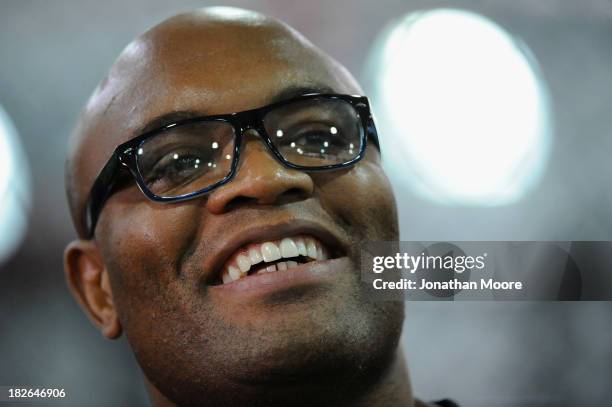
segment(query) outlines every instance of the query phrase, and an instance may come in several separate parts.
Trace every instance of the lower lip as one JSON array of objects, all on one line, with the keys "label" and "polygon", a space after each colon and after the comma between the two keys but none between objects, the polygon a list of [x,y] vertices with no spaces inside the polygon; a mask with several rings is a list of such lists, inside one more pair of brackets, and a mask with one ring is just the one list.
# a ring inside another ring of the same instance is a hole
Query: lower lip
[{"label": "lower lip", "polygon": [[263,296],[287,289],[294,288],[301,285],[318,285],[331,283],[338,273],[349,266],[349,261],[348,257],[341,257],[335,259],[306,263],[287,270],[271,272],[259,273],[242,278],[231,283],[213,286],[209,287],[211,294],[222,296],[237,296],[242,297],[253,296]]}]

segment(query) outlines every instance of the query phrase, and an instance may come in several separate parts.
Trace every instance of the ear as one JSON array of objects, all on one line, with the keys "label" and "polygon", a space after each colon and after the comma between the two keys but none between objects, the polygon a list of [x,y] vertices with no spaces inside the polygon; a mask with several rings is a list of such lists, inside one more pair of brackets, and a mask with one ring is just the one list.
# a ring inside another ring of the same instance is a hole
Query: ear
[{"label": "ear", "polygon": [[64,267],[67,283],[72,294],[91,320],[101,331],[104,336],[110,339],[117,339],[121,334],[122,330],[114,304],[108,273],[97,246],[94,241],[75,240],[66,247],[64,254]]}]

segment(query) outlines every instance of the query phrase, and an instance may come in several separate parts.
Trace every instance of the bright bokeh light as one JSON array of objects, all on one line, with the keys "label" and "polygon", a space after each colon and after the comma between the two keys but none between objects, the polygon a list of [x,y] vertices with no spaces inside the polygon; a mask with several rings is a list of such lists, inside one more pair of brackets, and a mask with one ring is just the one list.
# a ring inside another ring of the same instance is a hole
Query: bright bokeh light
[{"label": "bright bokeh light", "polygon": [[380,131],[385,166],[393,181],[408,186],[422,196],[444,204],[485,206],[502,205],[516,202],[538,183],[545,167],[550,147],[551,133],[547,91],[534,60],[524,46],[498,25],[480,15],[460,10],[439,9],[414,13],[392,24],[381,36],[372,54],[368,72],[373,88],[373,97]]},{"label": "bright bokeh light", "polygon": [[16,249],[24,237],[27,226],[27,218],[31,201],[30,190],[30,177],[29,168],[19,142],[16,131],[7,114],[0,107],[0,263],[8,258]]}]

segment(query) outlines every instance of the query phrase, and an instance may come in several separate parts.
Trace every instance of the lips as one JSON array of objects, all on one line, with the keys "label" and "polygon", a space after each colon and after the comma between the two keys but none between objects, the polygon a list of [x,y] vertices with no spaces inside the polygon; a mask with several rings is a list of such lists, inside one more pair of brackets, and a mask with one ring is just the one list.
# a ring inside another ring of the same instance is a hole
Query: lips
[{"label": "lips", "polygon": [[329,251],[325,245],[315,237],[304,235],[297,235],[277,240],[258,243],[250,243],[239,248],[228,260],[222,268],[221,279],[224,285],[254,274],[274,272],[294,269],[302,264],[329,259]]},{"label": "lips", "polygon": [[209,285],[215,285],[228,286],[239,280],[250,280],[251,276],[284,274],[298,272],[304,269],[303,265],[314,266],[322,262],[344,256],[347,251],[347,238],[333,228],[328,228],[316,222],[297,219],[285,219],[281,222],[252,223],[248,228],[225,235],[221,245],[205,262],[205,268],[213,270],[206,278]]}]

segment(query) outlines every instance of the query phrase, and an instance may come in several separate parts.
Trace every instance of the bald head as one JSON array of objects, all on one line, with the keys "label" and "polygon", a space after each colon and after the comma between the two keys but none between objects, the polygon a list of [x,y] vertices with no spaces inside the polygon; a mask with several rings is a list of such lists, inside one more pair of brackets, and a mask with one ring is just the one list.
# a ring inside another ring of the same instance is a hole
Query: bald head
[{"label": "bald head", "polygon": [[234,8],[214,7],[175,16],[159,24],[137,38],[126,47],[96,89],[86,105],[70,140],[66,166],[66,187],[73,220],[80,236],[85,237],[85,206],[93,181],[116,147],[155,124],[164,124],[160,118],[176,112],[195,112],[203,114],[219,114],[249,109],[264,105],[286,89],[297,88],[309,89],[330,88],[341,93],[361,93],[358,85],[348,71],[294,30],[283,23],[258,13]]}]

